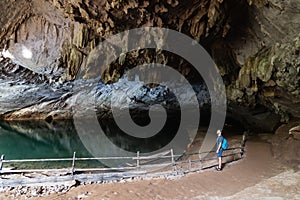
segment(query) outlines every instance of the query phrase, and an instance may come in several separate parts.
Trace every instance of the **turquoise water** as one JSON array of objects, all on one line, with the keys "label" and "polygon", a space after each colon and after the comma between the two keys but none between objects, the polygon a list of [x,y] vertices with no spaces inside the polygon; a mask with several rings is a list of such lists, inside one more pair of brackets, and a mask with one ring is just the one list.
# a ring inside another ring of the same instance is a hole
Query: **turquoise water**
[{"label": "turquoise water", "polygon": [[[83,157],[88,158],[93,157],[87,148],[91,147],[97,149],[97,157],[114,156],[119,156],[119,154],[114,153],[119,149],[123,149],[126,151],[136,153],[137,151],[144,152],[151,152],[156,150],[167,144],[173,137],[173,132],[177,130],[178,127],[170,124],[162,129],[161,133],[156,136],[149,139],[137,139],[127,135],[122,132],[115,123],[110,120],[100,121],[102,128],[106,130],[106,133],[101,135],[100,133],[94,131],[86,130],[86,135],[79,136],[72,120],[67,121],[54,121],[50,123],[43,121],[14,121],[8,122],[0,121],[0,155],[4,154],[6,159],[12,159],[63,158],[72,158],[74,152],[76,152],[76,157]],[[109,142],[103,142],[107,137]],[[88,124],[88,122],[83,123]]]},{"label": "turquoise water", "polygon": [[[143,139],[137,139],[125,134],[119,129],[117,125],[110,120],[101,120],[99,123],[104,131],[106,130],[105,134],[101,134],[97,131],[93,131],[87,126],[83,133],[78,133],[72,120],[58,121],[53,121],[49,122],[45,121],[0,121],[0,155],[5,155],[5,160],[22,159],[35,159],[58,158],[72,158],[75,151],[76,153],[76,158],[111,157],[120,157],[127,156],[131,158],[124,159],[104,160],[80,161],[76,161],[75,167],[82,168],[105,167],[133,166],[137,163],[132,158],[136,156],[137,151],[150,154],[163,147],[173,138],[178,128],[175,123],[177,119],[173,119],[154,137]],[[72,160],[68,161],[12,163],[5,163],[4,167],[14,167],[18,169],[29,168],[63,168],[72,166]],[[225,129],[226,136],[231,134],[242,133],[240,129],[233,130],[230,126]],[[202,127],[202,133],[206,132],[207,127]],[[83,124],[89,124],[89,121],[82,121]],[[189,137],[188,132],[185,136]]]},{"label": "turquoise water", "polygon": [[[104,134],[97,131],[92,131],[89,126],[85,126],[84,132],[79,134],[74,125],[72,120],[53,121],[49,122],[45,121],[0,121],[0,155],[5,155],[5,160],[22,159],[36,159],[59,158],[72,158],[75,151],[76,153],[76,158],[111,157],[122,157],[126,156],[130,158],[124,159],[117,159],[113,161],[102,160],[84,161],[76,161],[76,166],[85,167],[93,167],[106,166],[113,167],[130,165],[136,162],[132,157],[136,156],[138,151],[141,153],[151,154],[158,151],[172,140],[178,128],[178,123],[174,123],[174,119],[171,119],[158,134],[152,137],[144,139],[136,138],[123,133],[116,124],[109,120],[98,121],[102,128],[106,130]],[[39,167],[39,168],[66,167],[70,167],[73,161],[67,161],[63,162],[42,162],[40,163],[34,162],[18,164],[14,163],[8,167],[26,168]],[[89,124],[89,121],[82,121],[84,125]],[[186,132],[186,140],[190,136]]]},{"label": "turquoise water", "polygon": [[51,125],[46,122],[42,121],[41,122],[37,121],[32,122],[26,121],[20,121],[18,122],[0,122],[0,155],[4,154],[6,159],[26,159],[35,158],[33,159],[42,158],[72,158],[74,150],[77,157],[92,157],[82,144],[77,134],[71,121],[64,121]]}]

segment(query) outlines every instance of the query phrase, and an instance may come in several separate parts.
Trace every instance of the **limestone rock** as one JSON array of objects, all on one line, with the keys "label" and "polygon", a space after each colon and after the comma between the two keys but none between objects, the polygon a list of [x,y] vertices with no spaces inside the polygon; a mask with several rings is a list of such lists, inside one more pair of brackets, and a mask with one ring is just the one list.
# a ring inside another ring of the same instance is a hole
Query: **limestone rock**
[{"label": "limestone rock", "polygon": [[[0,7],[4,11],[0,13],[0,73],[0,85],[5,86],[0,95],[0,117],[5,119],[22,118],[34,118],[40,116],[46,118],[55,114],[55,118],[71,117],[66,98],[59,98],[71,91],[67,85],[76,79],[90,79],[101,77],[104,84],[112,84],[117,82],[127,70],[142,64],[154,62],[172,66],[184,74],[187,79],[194,82],[202,80],[190,64],[172,53],[159,50],[164,44],[163,39],[156,38],[157,49],[138,49],[127,53],[127,47],[120,52],[110,51],[111,58],[116,58],[115,62],[106,64],[105,69],[101,69],[97,66],[90,68],[93,62],[90,58],[98,59],[95,50],[99,44],[110,36],[132,28],[152,26],[169,28],[183,33],[193,38],[202,45],[210,54],[219,68],[227,89],[229,106],[237,104],[249,111],[253,108],[263,106],[269,111],[281,116],[281,121],[286,121],[291,117],[300,117],[299,53],[300,39],[299,33],[300,27],[300,13],[294,11],[300,9],[300,0],[294,0],[281,1],[275,0],[250,0],[234,1],[212,0],[195,0],[187,1],[181,0],[155,1],[143,0],[118,1],[112,0],[69,0],[17,0],[13,1],[1,0]],[[114,42],[127,42],[125,36]],[[12,88],[12,92],[8,92],[8,88]]]}]

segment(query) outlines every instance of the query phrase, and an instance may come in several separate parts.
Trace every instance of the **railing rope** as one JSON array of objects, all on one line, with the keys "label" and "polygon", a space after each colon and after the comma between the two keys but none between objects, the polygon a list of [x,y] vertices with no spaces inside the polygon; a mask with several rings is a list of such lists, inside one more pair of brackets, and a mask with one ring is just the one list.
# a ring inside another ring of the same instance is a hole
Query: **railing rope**
[{"label": "railing rope", "polygon": [[[199,165],[196,165],[197,170],[202,170],[206,168],[206,161],[216,160],[215,155],[214,154],[208,158],[204,157],[209,153],[213,153],[216,151],[202,152],[186,153],[179,155],[175,155],[173,149],[169,149],[171,150],[159,154],[148,156],[141,156],[139,151],[137,151],[136,157],[113,157],[91,158],[76,158],[76,152],[74,152],[72,158],[44,159],[34,159],[12,160],[4,160],[4,155],[1,156],[0,165],[0,173],[27,173],[31,171],[35,171],[39,172],[44,171],[54,172],[54,169],[33,169],[29,170],[21,169],[20,170],[12,169],[13,170],[7,169],[3,170],[2,168],[3,164],[8,163],[38,162],[66,161],[72,161],[71,172],[73,176],[77,171],[83,172],[84,171],[88,172],[93,171],[98,171],[125,170],[134,170],[141,169],[141,167],[146,170],[149,169],[153,169],[153,167],[172,167],[172,173],[177,171],[178,166],[181,170],[184,166],[190,171],[194,170],[192,163],[195,162],[199,162]],[[107,168],[103,167],[75,169],[75,161],[109,160],[107,159],[114,160],[120,159],[122,158],[136,160],[136,164],[129,167],[123,166],[112,168]],[[229,154],[224,155],[226,156],[233,156],[234,161],[236,159],[235,154],[242,154],[244,148],[239,146],[227,149],[226,151],[237,150],[239,149],[241,151],[235,151]],[[149,162],[156,161],[159,159],[165,159],[161,163],[149,164]],[[60,171],[66,170],[70,173],[70,168],[60,168],[55,170]],[[197,155],[200,157],[193,160],[190,156]],[[141,160],[148,161],[141,164]],[[188,158],[184,161],[180,160],[183,158]],[[170,159],[171,157],[171,163]]]}]

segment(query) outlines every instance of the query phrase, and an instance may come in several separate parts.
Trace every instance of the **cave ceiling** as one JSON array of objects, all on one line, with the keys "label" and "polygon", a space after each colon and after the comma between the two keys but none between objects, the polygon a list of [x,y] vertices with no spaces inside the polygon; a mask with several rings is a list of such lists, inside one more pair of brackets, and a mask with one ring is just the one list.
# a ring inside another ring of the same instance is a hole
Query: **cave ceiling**
[{"label": "cave ceiling", "polygon": [[[217,65],[226,87],[227,97],[229,104],[251,108],[262,105],[278,114],[282,122],[286,121],[291,117],[300,117],[300,0],[294,0],[168,0],[164,1],[150,0],[15,0],[1,0],[0,5],[1,10],[0,17],[0,49],[1,53],[0,64],[0,79],[12,81],[7,85],[16,85],[15,80],[29,85],[38,83],[50,88],[52,84],[61,84],[73,81],[79,73],[83,79],[89,79],[99,72],[85,67],[88,61],[88,56],[97,45],[112,35],[135,28],[146,27],[160,27],[172,29],[187,35],[199,42],[211,56]],[[123,61],[119,60],[111,64],[102,75],[103,82],[107,84],[115,82],[121,77],[125,70],[146,62],[151,62],[155,59],[164,64],[169,64],[188,77],[195,80],[193,70],[185,68],[187,64],[167,52],[148,50],[138,50],[128,53]],[[0,113],[3,118],[15,118],[12,116],[22,116],[20,112],[22,101],[8,109],[3,109]],[[10,98],[17,98],[12,95],[2,95],[0,101],[5,108]],[[40,98],[45,98],[49,103],[54,97],[47,99],[39,92]],[[34,101],[26,106],[35,106],[38,102]],[[1,89],[3,94],[9,90]],[[56,98],[64,94],[63,90]],[[138,56],[141,61],[135,61]],[[18,114],[12,115],[18,109]],[[61,107],[57,103],[55,108]]]}]

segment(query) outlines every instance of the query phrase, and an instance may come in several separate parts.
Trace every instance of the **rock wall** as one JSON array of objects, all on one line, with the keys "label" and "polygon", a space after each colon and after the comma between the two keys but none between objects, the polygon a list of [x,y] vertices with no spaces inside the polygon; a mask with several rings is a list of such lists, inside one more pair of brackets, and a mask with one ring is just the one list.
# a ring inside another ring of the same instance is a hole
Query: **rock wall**
[{"label": "rock wall", "polygon": [[299,90],[300,81],[299,54],[299,36],[300,26],[299,24],[300,14],[294,10],[299,10],[300,6],[300,1],[277,1],[267,1],[263,4],[257,4],[249,7],[248,12],[244,17],[248,17],[244,26],[233,30],[241,30],[231,35],[239,34],[238,37],[228,37],[231,44],[235,60],[238,65],[234,79],[227,88],[227,95],[230,100],[253,107],[259,103],[275,110],[281,117],[281,121],[288,121],[291,116],[299,116],[300,101]]},{"label": "rock wall", "polygon": [[[155,26],[162,27],[168,27],[180,31],[189,35],[199,41],[201,37],[207,35],[211,32],[214,35],[222,31],[224,36],[227,32],[223,26],[225,19],[218,20],[225,11],[225,7],[221,5],[222,1],[207,1],[194,0],[189,2],[185,1],[169,0],[165,2],[155,1],[139,1],[135,0],[127,1],[61,1],[57,0],[49,1],[41,0],[43,1],[34,0],[32,1],[21,0],[13,2],[3,2],[3,4],[10,5],[7,10],[8,13],[15,12],[12,16],[0,22],[8,28],[1,35],[1,48],[11,54],[13,62],[40,74],[53,75],[61,67],[65,69],[65,73],[61,74],[61,81],[73,80],[79,69],[85,66],[87,54],[101,41],[114,34],[137,27]],[[20,7],[23,9],[16,13],[14,9]]]},{"label": "rock wall", "polygon": [[[229,102],[229,115],[239,113],[238,108],[242,107],[252,111],[263,105],[268,111],[277,113],[283,122],[294,116],[299,117],[300,113],[299,87],[300,87],[299,62],[300,1],[296,0],[197,0],[186,1],[182,0],[153,1],[147,0],[140,1],[136,0],[20,0],[11,1],[2,0],[0,6],[5,11],[0,13],[0,22],[1,30],[0,37],[1,63],[1,79],[11,81],[10,85],[16,85],[23,81],[25,86],[29,82],[42,84],[56,91],[61,90],[61,96],[66,92],[63,85],[73,80],[79,75],[85,79],[93,78],[99,71],[86,68],[88,61],[88,56],[99,43],[112,35],[132,28],[153,26],[170,28],[179,31],[192,37],[205,47],[215,61],[227,87],[227,94]],[[146,62],[151,62],[158,58],[158,62],[174,66],[188,78],[195,80],[199,79],[188,65],[180,58],[175,58],[167,52],[146,50],[136,50],[120,57],[117,61],[109,66],[102,76],[103,83],[114,83],[121,77],[125,70]],[[4,95],[0,97],[1,107],[5,107],[11,98],[18,99],[21,103],[10,109],[2,109],[2,118],[6,118],[18,110],[18,116],[22,117],[22,103],[26,97],[20,92],[19,97]],[[40,93],[44,103],[49,101],[48,97],[53,100],[54,96]],[[43,107],[35,100],[32,105]],[[58,104],[55,109],[61,109]],[[26,117],[31,116],[27,111]],[[62,101],[56,97],[57,102]],[[23,107],[28,107],[27,103]]]}]

